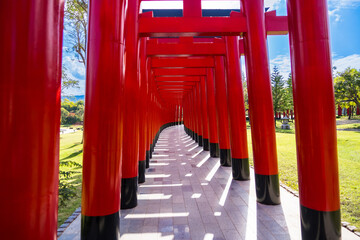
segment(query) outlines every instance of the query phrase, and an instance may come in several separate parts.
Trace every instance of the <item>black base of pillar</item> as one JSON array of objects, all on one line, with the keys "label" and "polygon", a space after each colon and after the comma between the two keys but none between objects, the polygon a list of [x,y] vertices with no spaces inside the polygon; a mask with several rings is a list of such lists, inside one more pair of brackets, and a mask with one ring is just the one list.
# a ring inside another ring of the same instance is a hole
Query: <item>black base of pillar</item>
[{"label": "black base of pillar", "polygon": [[221,166],[227,166],[225,167],[231,166],[231,154],[230,149],[220,149],[220,162]]},{"label": "black base of pillar", "polygon": [[146,160],[142,160],[144,161],[139,161],[138,170],[138,183],[144,183],[145,181],[145,176],[146,164]]},{"label": "black base of pillar", "polygon": [[104,216],[89,216],[81,215],[81,240],[116,240],[120,239],[120,211],[116,212],[116,213]]},{"label": "black base of pillar", "polygon": [[205,151],[209,151],[209,140],[204,138],[203,141],[203,150]]},{"label": "black base of pillar", "polygon": [[249,160],[248,158],[242,159],[240,159],[232,158],[232,169],[233,179],[236,180],[248,180],[250,179]]},{"label": "black base of pillar", "polygon": [[121,209],[128,209],[133,208],[137,206],[137,191],[138,181],[137,177],[133,177],[135,178],[122,178],[121,189]]},{"label": "black base of pillar", "polygon": [[198,137],[199,139],[198,144],[199,146],[203,146],[203,138],[200,134]]},{"label": "black base of pillar", "polygon": [[150,156],[150,152],[148,149],[146,152],[146,169],[149,168]]},{"label": "black base of pillar", "polygon": [[199,142],[199,138],[197,133],[195,133],[195,139],[194,137],[195,142],[199,143],[197,142]]},{"label": "black base of pillar", "polygon": [[210,141],[210,156],[214,158],[215,158],[219,157],[219,144],[217,143],[211,143]]},{"label": "black base of pillar", "polygon": [[280,194],[279,183],[279,179],[278,175],[264,175],[256,174],[255,172],[256,193],[257,197],[257,201],[260,203],[268,205],[276,205],[280,204]]},{"label": "black base of pillar", "polygon": [[150,145],[149,158],[152,158],[153,146],[151,143]]},{"label": "black base of pillar", "polygon": [[315,210],[305,207],[301,205],[301,225],[302,239],[332,239],[334,240],[341,239],[341,218],[340,209],[336,211],[330,211],[328,212]]}]

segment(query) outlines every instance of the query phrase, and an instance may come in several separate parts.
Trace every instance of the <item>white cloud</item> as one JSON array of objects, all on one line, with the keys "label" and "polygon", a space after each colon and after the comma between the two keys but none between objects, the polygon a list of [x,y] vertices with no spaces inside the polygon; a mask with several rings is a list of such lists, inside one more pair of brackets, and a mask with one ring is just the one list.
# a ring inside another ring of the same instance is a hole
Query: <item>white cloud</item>
[{"label": "white cloud", "polygon": [[336,22],[340,21],[341,20],[341,16],[339,13],[340,10],[346,8],[352,8],[360,6],[360,0],[328,0],[328,5],[329,11],[328,11],[330,18],[334,18]]},{"label": "white cloud", "polygon": [[335,57],[333,59],[333,64],[331,64],[337,68],[336,70],[337,72],[341,72],[345,70],[348,67],[359,69],[360,69],[360,54],[353,54],[345,57],[339,58],[338,58],[335,53]]},{"label": "white cloud", "polygon": [[288,55],[279,55],[275,58],[270,60],[270,72],[272,72],[275,65],[276,66],[277,66],[281,75],[286,79],[291,71],[291,67],[290,56]]},{"label": "white cloud", "polygon": [[284,0],[265,0],[264,3],[265,7],[269,7],[271,9],[269,10],[274,10],[278,8],[279,4]]},{"label": "white cloud", "polygon": [[74,59],[73,59],[68,55],[64,54],[63,59],[63,66],[67,68],[66,72],[69,78],[71,78],[75,80],[79,80],[79,85],[80,89],[76,88],[74,88],[68,89],[64,91],[64,95],[83,95],[85,92],[85,68],[83,64]]}]

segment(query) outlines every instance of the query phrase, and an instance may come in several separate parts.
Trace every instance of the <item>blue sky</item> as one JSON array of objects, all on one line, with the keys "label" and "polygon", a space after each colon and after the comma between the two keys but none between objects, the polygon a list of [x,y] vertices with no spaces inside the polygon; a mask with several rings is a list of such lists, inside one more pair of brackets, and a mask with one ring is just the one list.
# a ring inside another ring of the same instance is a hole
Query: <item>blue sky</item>
[{"label": "blue sky", "polygon": [[[338,71],[342,71],[347,67],[352,67],[360,69],[360,0],[328,0],[330,30],[331,38],[331,48],[333,60],[333,66],[336,66]],[[286,79],[290,71],[289,43],[288,36],[269,36],[268,42],[270,65],[271,69],[276,65]],[[65,95],[83,95],[85,92],[85,69],[82,63],[77,62],[76,57],[69,51],[69,44],[67,40],[66,30],[64,34],[63,59],[63,64],[68,70],[68,75],[73,78],[80,80],[80,89],[70,89],[65,92]],[[202,8],[239,8],[239,1],[221,1],[220,5],[217,1],[205,2],[203,0]],[[265,0],[265,6],[277,11],[277,15],[286,15],[286,0]],[[182,2],[162,2],[158,3],[154,2],[142,2],[142,8],[182,8]],[[242,65],[245,63],[242,60]]]}]

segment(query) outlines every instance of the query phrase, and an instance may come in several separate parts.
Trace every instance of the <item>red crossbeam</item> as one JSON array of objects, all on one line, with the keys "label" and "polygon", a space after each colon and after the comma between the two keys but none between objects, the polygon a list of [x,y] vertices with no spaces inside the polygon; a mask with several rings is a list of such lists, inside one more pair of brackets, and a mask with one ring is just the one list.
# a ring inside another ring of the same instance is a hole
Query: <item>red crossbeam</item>
[{"label": "red crossbeam", "polygon": [[[151,14],[142,14],[139,19],[139,33],[141,37],[170,37],[193,36],[240,36],[242,33],[247,32],[247,27],[246,20],[242,13],[237,12],[233,12],[230,17],[203,17],[199,16],[183,17],[152,17]],[[284,35],[288,33],[287,16],[276,16],[276,11],[272,11],[265,14],[265,23],[268,36],[269,35]]]},{"label": "red crossbeam", "polygon": [[155,69],[153,70],[153,74],[156,76],[205,76],[207,72],[206,73],[206,68],[169,68],[163,69],[159,68],[161,69]]},{"label": "red crossbeam", "polygon": [[168,58],[160,57],[153,57],[151,61],[151,67],[154,68],[172,68],[176,67],[181,68],[199,68],[199,67],[203,68],[210,67],[214,67],[214,61],[213,57],[176,57],[172,58],[166,57]]}]

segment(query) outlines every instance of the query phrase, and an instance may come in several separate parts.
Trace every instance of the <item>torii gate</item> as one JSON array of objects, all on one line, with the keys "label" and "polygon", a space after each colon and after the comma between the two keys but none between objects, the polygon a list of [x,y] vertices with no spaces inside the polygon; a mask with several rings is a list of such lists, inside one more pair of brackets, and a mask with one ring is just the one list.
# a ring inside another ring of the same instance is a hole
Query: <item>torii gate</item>
[{"label": "torii gate", "polygon": [[[278,199],[273,189],[278,179],[274,164],[266,166],[270,159],[276,159],[275,135],[273,118],[258,119],[258,114],[272,116],[271,93],[266,42],[266,34],[285,34],[288,25],[290,43],[294,96],[302,233],[303,239],[324,238],[340,239],[340,210],[335,122],[334,105],[326,0],[287,0],[288,17],[278,17],[271,13],[265,14],[263,0],[241,0],[241,12],[233,14],[229,17],[201,17],[201,0],[184,0],[183,18],[153,18],[148,14],[138,15],[139,0],[90,0],[87,63],[87,81],[84,135],[83,191],[82,196],[82,239],[119,239],[120,206],[131,207],[137,204],[136,194],[138,166],[143,166],[146,152],[150,156],[159,133],[164,127],[174,124],[174,108],[166,105],[151,81],[151,67],[143,48],[140,52],[140,65],[145,63],[145,71],[138,71],[139,52],[138,47],[139,38],[152,37],[227,36],[227,58],[239,59],[231,55],[237,41],[228,36],[243,36],[248,83],[251,128],[255,161],[262,163],[254,169],[268,169],[272,171],[256,172],[256,183],[264,183],[257,194],[259,202],[276,204]],[[0,1],[0,8],[0,105],[0,148],[4,154],[0,161],[3,171],[1,177],[4,196],[0,201],[0,206],[7,206],[3,209],[0,224],[7,231],[1,234],[5,239],[19,239],[32,237],[40,240],[56,238],[58,166],[60,87],[63,10],[64,0],[43,1],[39,0],[23,1],[21,10],[17,1]],[[222,53],[208,54],[215,59],[215,69],[225,67]],[[200,95],[193,92],[183,101],[201,102]],[[200,133],[201,121],[194,122],[187,125]],[[194,111],[195,107],[185,110],[185,123]],[[19,215],[26,224],[18,231]],[[168,55],[171,50],[160,44],[164,55]],[[323,110],[309,115],[312,106]],[[223,43],[213,42],[214,50],[218,50]],[[216,72],[207,76],[215,76],[215,81],[223,77]],[[204,49],[199,48],[197,56],[204,56]],[[234,78],[238,81],[239,73],[234,72]],[[225,94],[217,102],[226,100]],[[186,54],[187,49],[180,49]],[[226,67],[235,61],[230,61]]]}]

